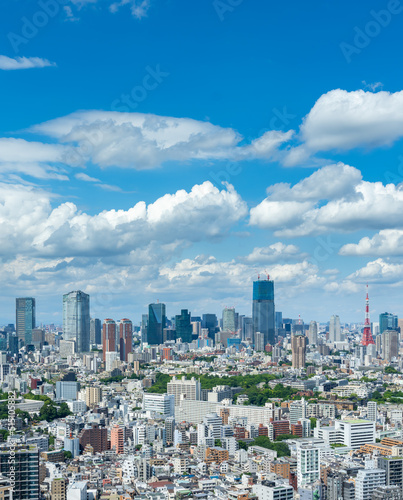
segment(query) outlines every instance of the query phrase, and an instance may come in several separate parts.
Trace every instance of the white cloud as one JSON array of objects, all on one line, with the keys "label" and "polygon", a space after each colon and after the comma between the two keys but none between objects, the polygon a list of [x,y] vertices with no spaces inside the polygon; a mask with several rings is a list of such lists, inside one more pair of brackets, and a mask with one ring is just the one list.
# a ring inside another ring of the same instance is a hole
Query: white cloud
[{"label": "white cloud", "polygon": [[0,54],[0,70],[16,70],[36,68],[41,68],[53,66],[56,66],[56,64],[44,59],[37,57],[21,57],[11,58]]},{"label": "white cloud", "polygon": [[340,250],[340,255],[349,256],[399,256],[403,255],[403,230],[393,229],[382,230],[371,238],[367,237],[362,238],[357,244],[352,244],[354,243],[344,245]]},{"label": "white cloud", "polygon": [[171,244],[179,241],[194,242],[206,239],[220,239],[241,219],[247,215],[246,205],[231,185],[220,191],[209,182],[192,187],[190,193],[180,189],[174,194],[168,194],[147,205],[141,200],[128,210],[108,210],[92,216],[79,211],[74,203],[67,202],[51,209],[51,196],[47,193],[28,186],[16,186],[0,183],[0,222],[2,226],[0,241],[3,256],[13,256],[17,247],[19,253],[42,257],[75,257],[86,256],[107,257],[113,255],[127,255],[133,250],[145,247],[154,241],[162,245]]},{"label": "white cloud", "polygon": [[285,161],[285,165],[294,165],[306,161],[309,156],[318,152],[336,150],[345,151],[357,148],[371,148],[389,146],[403,136],[403,91],[393,93],[382,91],[374,93],[361,90],[350,92],[339,89],[335,89],[321,96],[304,119],[300,129],[299,138],[301,145],[291,149],[289,154]]},{"label": "white cloud", "polygon": [[401,215],[403,208],[403,188],[392,184],[384,185],[380,182],[366,182],[361,179],[361,174],[357,169],[342,164],[338,164],[320,169],[307,178],[302,180],[292,187],[287,184],[277,184],[268,188],[269,196],[250,211],[250,224],[266,229],[273,229],[276,236],[285,237],[294,237],[312,235],[333,232],[350,232],[365,229],[375,230],[391,228],[403,228],[403,222]]},{"label": "white cloud", "polygon": [[137,19],[141,19],[147,16],[150,5],[150,0],[120,0],[120,1],[112,3],[110,7],[111,12],[116,12],[122,6],[128,5],[133,16],[137,18]]},{"label": "white cloud", "polygon": [[379,258],[374,261],[369,262],[362,268],[356,271],[347,277],[347,279],[357,283],[363,283],[367,282],[372,283],[379,283],[393,285],[401,284],[403,281],[403,264],[390,262],[388,259]]},{"label": "white cloud", "polygon": [[84,173],[80,173],[82,172],[75,174],[75,177],[79,180],[80,180],[87,182],[100,183],[102,182],[98,179],[90,176]]},{"label": "white cloud", "polygon": [[300,252],[298,247],[294,245],[287,245],[281,242],[277,242],[267,247],[255,247],[251,253],[246,257],[246,261],[250,263],[262,263],[260,264],[268,263],[279,262],[277,261],[285,260],[301,258],[302,254]]},{"label": "white cloud", "polygon": [[157,167],[168,161],[185,162],[193,160],[223,160],[274,159],[279,152],[279,147],[290,138],[291,132],[269,131],[249,145],[239,146],[242,138],[234,129],[220,127],[209,123],[186,118],[167,117],[148,114],[95,111],[78,112],[34,126],[31,130],[59,140],[60,142],[79,146],[73,151],[77,156],[76,161],[80,164],[84,161],[91,161],[102,167],[118,166],[125,168],[145,169]]}]

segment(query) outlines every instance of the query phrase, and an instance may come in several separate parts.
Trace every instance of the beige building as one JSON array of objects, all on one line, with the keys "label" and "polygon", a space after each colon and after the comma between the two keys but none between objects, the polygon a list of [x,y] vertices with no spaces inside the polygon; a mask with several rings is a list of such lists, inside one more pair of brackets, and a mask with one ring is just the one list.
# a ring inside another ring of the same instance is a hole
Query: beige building
[{"label": "beige building", "polygon": [[66,500],[67,496],[67,484],[66,479],[61,478],[57,478],[52,481],[51,486],[51,499],[54,500]]},{"label": "beige building", "polygon": [[292,367],[296,369],[303,368],[305,367],[306,347],[307,343],[307,339],[305,335],[301,335],[293,335],[291,339],[292,357]]},{"label": "beige building", "polygon": [[86,388],[86,394],[85,401],[87,406],[90,407],[100,403],[102,399],[102,391],[100,387],[90,386]]}]

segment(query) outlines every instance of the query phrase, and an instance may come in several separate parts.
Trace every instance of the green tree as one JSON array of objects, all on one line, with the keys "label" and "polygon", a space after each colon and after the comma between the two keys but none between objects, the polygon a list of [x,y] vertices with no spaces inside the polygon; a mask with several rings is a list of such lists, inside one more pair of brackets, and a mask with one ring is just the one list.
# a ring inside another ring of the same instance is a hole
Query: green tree
[{"label": "green tree", "polygon": [[222,447],[222,443],[220,439],[215,439],[215,446],[220,447]]}]

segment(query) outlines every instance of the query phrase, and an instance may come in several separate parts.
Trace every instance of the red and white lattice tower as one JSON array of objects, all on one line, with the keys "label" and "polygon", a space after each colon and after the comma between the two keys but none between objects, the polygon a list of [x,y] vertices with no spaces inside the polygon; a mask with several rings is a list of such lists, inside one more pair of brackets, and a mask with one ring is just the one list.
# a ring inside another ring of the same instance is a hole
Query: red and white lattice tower
[{"label": "red and white lattice tower", "polygon": [[375,344],[374,340],[372,336],[370,320],[369,311],[369,304],[368,287],[368,283],[367,285],[366,304],[365,321],[363,335],[361,342],[362,345],[366,346],[371,344]]}]

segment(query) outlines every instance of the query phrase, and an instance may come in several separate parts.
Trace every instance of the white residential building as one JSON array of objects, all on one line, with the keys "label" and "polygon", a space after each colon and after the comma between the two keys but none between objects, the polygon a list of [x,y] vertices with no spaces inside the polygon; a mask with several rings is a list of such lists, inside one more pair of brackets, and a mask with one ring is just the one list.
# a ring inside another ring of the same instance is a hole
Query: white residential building
[{"label": "white residential building", "polygon": [[302,444],[297,447],[297,471],[298,487],[308,484],[314,483],[316,481],[320,478],[320,448],[310,444]]},{"label": "white residential building", "polygon": [[175,405],[179,405],[179,404],[182,399],[193,400],[197,401],[201,399],[201,386],[200,381],[195,379],[193,376],[191,380],[187,380],[184,378],[178,379],[174,376],[171,381],[167,385],[167,393],[175,396]]},{"label": "white residential building", "polygon": [[154,412],[162,415],[165,417],[170,417],[175,416],[175,395],[163,394],[143,393],[143,411],[149,411]]},{"label": "white residential building", "polygon": [[386,484],[386,474],[384,470],[375,468],[372,460],[368,460],[365,465],[365,469],[359,470],[355,482],[355,500],[371,500],[373,491],[378,487]]}]

